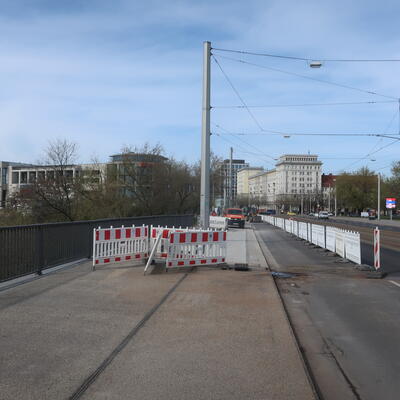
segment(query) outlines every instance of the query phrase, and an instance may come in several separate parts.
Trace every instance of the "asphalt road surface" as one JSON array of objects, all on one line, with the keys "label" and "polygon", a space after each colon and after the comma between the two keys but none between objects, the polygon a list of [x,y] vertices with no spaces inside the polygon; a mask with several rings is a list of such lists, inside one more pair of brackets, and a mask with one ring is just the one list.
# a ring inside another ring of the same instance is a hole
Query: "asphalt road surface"
[{"label": "asphalt road surface", "polygon": [[[362,263],[373,266],[374,262],[373,247],[373,226],[370,222],[350,221],[337,218],[331,218],[327,221],[307,216],[297,216],[295,217],[290,217],[296,220],[309,222],[315,224],[334,226],[343,229],[360,232],[361,238],[361,245]],[[400,227],[394,226],[380,226],[381,234],[381,265],[382,271],[390,274],[400,272]]]},{"label": "asphalt road surface", "polygon": [[400,330],[400,281],[395,278],[379,279],[368,279],[350,263],[338,264],[338,258],[313,247],[281,230],[268,224],[254,224],[260,242],[264,242],[264,253],[272,269],[293,274],[288,278],[275,278],[289,316],[321,398],[326,400],[335,399],[392,400],[400,398],[400,348],[399,344]]}]

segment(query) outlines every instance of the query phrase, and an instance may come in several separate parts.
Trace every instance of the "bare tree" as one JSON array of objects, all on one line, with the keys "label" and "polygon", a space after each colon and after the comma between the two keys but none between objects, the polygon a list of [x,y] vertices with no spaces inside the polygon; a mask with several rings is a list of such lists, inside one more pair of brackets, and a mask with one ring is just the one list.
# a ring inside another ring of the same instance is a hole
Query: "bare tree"
[{"label": "bare tree", "polygon": [[30,186],[20,192],[16,199],[22,209],[29,209],[32,215],[37,222],[53,220],[66,220],[73,221],[75,217],[74,197],[78,191],[76,188],[79,184],[78,177],[74,175],[74,166],[77,156],[77,145],[64,139],[57,139],[50,142],[44,152],[43,160],[40,164],[43,170],[43,174],[38,174]]}]

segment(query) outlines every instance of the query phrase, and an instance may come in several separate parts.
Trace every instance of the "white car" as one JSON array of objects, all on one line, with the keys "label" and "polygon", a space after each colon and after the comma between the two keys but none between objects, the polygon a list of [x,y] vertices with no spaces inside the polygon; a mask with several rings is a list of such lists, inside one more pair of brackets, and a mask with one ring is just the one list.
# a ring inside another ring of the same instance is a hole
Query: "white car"
[{"label": "white car", "polygon": [[328,211],[320,211],[318,214],[318,219],[329,219],[329,215]]}]

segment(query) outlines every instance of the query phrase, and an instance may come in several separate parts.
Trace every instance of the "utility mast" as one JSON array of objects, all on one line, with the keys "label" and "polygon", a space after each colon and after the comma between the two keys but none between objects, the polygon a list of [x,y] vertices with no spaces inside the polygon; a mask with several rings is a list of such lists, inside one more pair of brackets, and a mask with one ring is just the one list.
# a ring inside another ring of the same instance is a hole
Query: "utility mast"
[{"label": "utility mast", "polygon": [[210,200],[210,69],[211,47],[211,43],[207,41],[203,43],[203,88],[202,111],[202,128],[201,151],[201,184],[200,207],[200,224],[203,229],[207,229],[209,226]]}]

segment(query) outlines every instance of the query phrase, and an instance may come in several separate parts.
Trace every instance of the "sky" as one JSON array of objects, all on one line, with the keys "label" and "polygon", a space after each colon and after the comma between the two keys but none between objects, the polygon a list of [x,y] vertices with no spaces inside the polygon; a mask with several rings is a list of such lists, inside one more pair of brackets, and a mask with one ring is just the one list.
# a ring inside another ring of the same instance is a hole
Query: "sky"
[{"label": "sky", "polygon": [[[400,2],[388,0],[378,2],[369,0],[337,1],[314,0],[182,1],[74,0],[64,1],[42,0],[0,0],[0,160],[34,163],[42,159],[44,150],[50,141],[59,138],[78,143],[79,162],[88,163],[94,159],[105,161],[125,146],[162,145],[167,156],[192,163],[200,159],[203,50],[203,42],[208,39],[214,49],[227,49],[304,58],[308,60],[335,59],[400,59],[400,26],[398,22]],[[400,95],[400,62],[345,62],[323,61],[321,69],[310,68],[307,61],[249,55],[213,50],[211,69],[211,149],[218,156],[227,159],[232,146],[235,158],[244,159],[252,165],[271,169],[281,154],[317,154],[323,162],[323,173],[334,173],[356,170],[364,165],[388,175],[392,161],[400,160],[400,123],[398,99]],[[395,139],[370,136],[299,136],[298,133],[339,134],[387,134]],[[363,103],[359,104],[321,105],[327,103]],[[287,135],[277,135],[270,131],[282,132]],[[227,106],[242,106],[242,108],[222,108]]]}]

